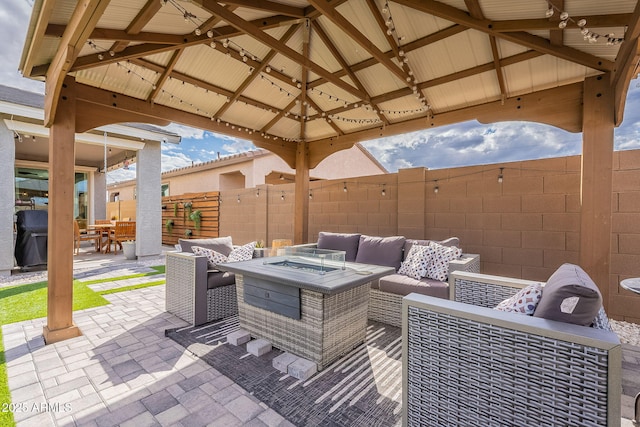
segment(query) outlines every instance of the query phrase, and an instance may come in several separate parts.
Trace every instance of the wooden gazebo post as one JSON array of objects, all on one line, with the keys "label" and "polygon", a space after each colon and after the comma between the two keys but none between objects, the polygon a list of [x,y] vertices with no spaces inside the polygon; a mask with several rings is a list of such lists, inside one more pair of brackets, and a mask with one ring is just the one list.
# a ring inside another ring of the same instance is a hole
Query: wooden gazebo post
[{"label": "wooden gazebo post", "polygon": [[611,245],[612,185],[613,150],[615,117],[614,104],[614,94],[610,84],[609,74],[586,78],[584,83],[583,122],[583,139],[581,173],[581,209],[580,248],[579,263],[598,285],[603,297],[603,304],[608,310],[609,302]]},{"label": "wooden gazebo post", "polygon": [[49,344],[81,335],[79,328],[73,324],[72,314],[73,298],[73,229],[75,142],[76,104],[75,93],[75,86],[72,78],[66,78],[56,102],[57,109],[50,132],[49,155],[48,252],[48,285],[47,322],[43,331],[45,342]]}]

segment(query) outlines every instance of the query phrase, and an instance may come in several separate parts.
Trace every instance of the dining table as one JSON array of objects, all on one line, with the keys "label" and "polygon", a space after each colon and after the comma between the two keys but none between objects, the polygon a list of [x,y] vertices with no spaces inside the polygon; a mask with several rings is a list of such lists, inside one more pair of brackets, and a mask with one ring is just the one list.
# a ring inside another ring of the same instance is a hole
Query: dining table
[{"label": "dining table", "polygon": [[111,232],[115,227],[115,223],[99,223],[95,224],[89,224],[87,229],[92,229],[99,232],[103,239],[100,245],[100,252],[105,253],[110,252],[110,236]]}]

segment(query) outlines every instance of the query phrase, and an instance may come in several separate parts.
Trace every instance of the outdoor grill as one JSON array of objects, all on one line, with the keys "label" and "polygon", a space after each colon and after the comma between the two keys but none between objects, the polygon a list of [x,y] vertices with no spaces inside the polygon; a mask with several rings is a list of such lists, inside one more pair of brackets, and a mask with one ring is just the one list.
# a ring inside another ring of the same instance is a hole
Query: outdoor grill
[{"label": "outdoor grill", "polygon": [[17,233],[14,254],[18,266],[23,267],[27,267],[47,264],[48,217],[47,211],[41,210],[26,210],[17,212]]}]

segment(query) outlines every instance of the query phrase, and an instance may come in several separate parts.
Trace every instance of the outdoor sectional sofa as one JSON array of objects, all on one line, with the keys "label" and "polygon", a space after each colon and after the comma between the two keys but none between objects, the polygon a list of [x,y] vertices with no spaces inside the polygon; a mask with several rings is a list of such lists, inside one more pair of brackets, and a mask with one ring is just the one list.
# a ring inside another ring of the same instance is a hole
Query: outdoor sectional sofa
[{"label": "outdoor sectional sofa", "polygon": [[[620,426],[621,366],[621,344],[612,330],[601,307],[592,326],[567,323],[565,309],[580,311],[564,304],[579,297],[566,295],[554,303],[564,321],[551,320],[555,316],[537,317],[542,298],[533,316],[492,309],[506,299],[536,282],[518,279],[458,271],[451,274],[451,301],[415,294],[405,297],[403,304],[403,398],[404,426],[438,425],[472,426],[485,425],[552,426]],[[581,279],[567,279],[567,270],[582,270],[566,263],[557,270],[564,269],[564,283],[572,290]],[[541,290],[543,299],[554,275]]]},{"label": "outdoor sectional sofa", "polygon": [[[421,240],[407,239],[402,236],[381,237],[364,235],[356,233],[342,233],[320,232],[316,243],[308,244],[299,246],[323,249],[344,250],[346,261],[394,267],[397,272],[373,282],[370,290],[368,314],[369,319],[394,326],[401,327],[401,318],[402,298],[411,293],[415,293],[448,299],[450,295],[449,284],[447,280],[436,280],[424,277],[417,279],[398,273],[402,262],[410,251],[413,245],[429,245],[430,240]],[[462,254],[459,258],[452,260],[448,263],[448,273],[459,270],[473,272],[480,272],[480,258],[478,254]],[[444,246],[459,246],[459,238],[453,237],[445,240],[436,242]]]}]

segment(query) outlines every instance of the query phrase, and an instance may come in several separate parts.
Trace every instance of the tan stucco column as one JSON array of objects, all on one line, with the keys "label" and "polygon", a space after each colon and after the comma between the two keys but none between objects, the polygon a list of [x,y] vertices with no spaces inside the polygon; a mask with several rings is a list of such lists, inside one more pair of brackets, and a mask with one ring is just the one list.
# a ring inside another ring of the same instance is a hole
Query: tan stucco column
[{"label": "tan stucco column", "polygon": [[309,200],[309,146],[308,142],[301,141],[297,143],[296,160],[295,197],[294,220],[294,244],[308,243]]},{"label": "tan stucco column", "polygon": [[47,323],[43,331],[45,342],[49,344],[81,335],[79,328],[73,324],[72,314],[73,292],[73,229],[75,138],[75,119],[76,115],[74,81],[67,77],[58,101],[56,115],[50,132],[49,153],[48,243],[48,286]]},{"label": "tan stucco column", "polygon": [[611,244],[612,186],[614,127],[614,96],[609,84],[609,75],[586,78],[584,85],[583,136],[581,175],[581,218],[579,263],[596,283],[602,293],[604,306],[608,310],[609,300]]}]

